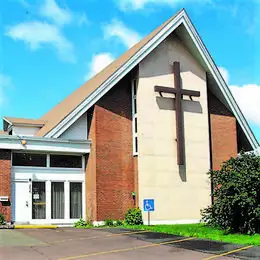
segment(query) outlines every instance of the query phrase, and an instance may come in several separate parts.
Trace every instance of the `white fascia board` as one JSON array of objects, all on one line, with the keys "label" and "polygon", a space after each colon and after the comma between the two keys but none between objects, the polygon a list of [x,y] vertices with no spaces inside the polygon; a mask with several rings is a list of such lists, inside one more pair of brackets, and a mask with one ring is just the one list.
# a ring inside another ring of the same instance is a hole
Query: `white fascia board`
[{"label": "white fascia board", "polygon": [[138,64],[155,48],[165,39],[182,23],[183,11],[179,14],[167,25],[154,37],[144,46],[131,58],[113,74],[109,78],[85,100],[64,119],[58,125],[44,136],[49,137],[57,138],[70,126],[82,115],[92,106],[115,85],[129,72]]},{"label": "white fascia board", "polygon": [[246,120],[240,109],[237,104],[229,88],[220,73],[217,67],[206,48],[198,34],[195,28],[188,17],[186,13],[184,13],[184,26],[185,26],[193,41],[199,51],[205,62],[208,68],[218,85],[222,93],[229,105],[232,111],[239,123],[243,131],[248,139],[250,143],[254,150],[259,145]]},{"label": "white fascia board", "polygon": [[5,121],[10,125],[12,125],[12,123],[8,120],[7,119],[5,116],[3,119]]},{"label": "white fascia board", "polygon": [[231,92],[222,77],[214,62],[186,13],[184,9],[167,25],[141,49],[127,62],[110,77],[95,91],[62,121],[45,136],[57,138],[83,114],[92,106],[129,72],[151,52],[155,48],[175,30],[180,24],[184,25],[204,60],[207,66],[217,83],[223,95],[227,101],[246,136],[254,149],[258,147],[258,143],[247,122],[232,95]]},{"label": "white fascia board", "polygon": [[[58,140],[43,138],[30,138],[26,137],[6,136],[1,136],[0,139],[0,149],[18,150],[23,151],[38,151],[51,152],[68,153],[85,154],[90,152],[90,147],[91,143],[88,141],[76,141],[64,140],[56,139]],[[22,140],[26,140],[26,145],[22,145]]]}]

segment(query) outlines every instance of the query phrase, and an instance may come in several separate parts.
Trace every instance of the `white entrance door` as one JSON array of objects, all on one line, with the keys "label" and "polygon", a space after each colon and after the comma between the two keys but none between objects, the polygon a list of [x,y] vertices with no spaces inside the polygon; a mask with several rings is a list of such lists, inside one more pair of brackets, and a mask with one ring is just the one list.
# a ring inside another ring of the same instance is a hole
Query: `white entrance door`
[{"label": "white entrance door", "polygon": [[30,221],[30,203],[29,198],[30,194],[29,189],[29,182],[26,180],[15,180],[14,182],[13,180],[12,195],[12,219],[17,223],[29,223]]}]

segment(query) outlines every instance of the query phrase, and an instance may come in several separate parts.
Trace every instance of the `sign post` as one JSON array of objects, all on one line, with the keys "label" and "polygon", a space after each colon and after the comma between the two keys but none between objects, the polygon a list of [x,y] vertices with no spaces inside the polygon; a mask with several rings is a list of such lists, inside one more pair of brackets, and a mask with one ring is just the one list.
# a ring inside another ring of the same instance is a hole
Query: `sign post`
[{"label": "sign post", "polygon": [[148,212],[148,226],[150,226],[150,212],[153,211],[154,211],[154,199],[144,199],[143,202],[143,210],[146,212]]}]

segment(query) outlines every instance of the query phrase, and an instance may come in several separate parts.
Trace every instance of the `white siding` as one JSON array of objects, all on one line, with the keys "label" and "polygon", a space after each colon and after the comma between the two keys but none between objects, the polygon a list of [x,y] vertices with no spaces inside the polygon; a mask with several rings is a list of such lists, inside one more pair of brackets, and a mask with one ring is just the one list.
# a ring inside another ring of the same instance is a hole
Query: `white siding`
[{"label": "white siding", "polygon": [[39,127],[27,126],[13,126],[12,133],[12,135],[27,136],[34,136],[40,129]]},{"label": "white siding", "polygon": [[78,140],[86,140],[87,138],[87,113],[83,114],[78,120],[65,131],[59,138],[73,140],[71,139]]}]

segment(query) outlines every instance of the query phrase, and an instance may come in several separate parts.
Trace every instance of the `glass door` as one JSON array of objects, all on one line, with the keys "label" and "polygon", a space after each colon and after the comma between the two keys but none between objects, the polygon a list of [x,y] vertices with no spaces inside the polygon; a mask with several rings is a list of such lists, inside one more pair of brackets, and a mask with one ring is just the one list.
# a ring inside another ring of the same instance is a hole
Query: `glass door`
[{"label": "glass door", "polygon": [[45,186],[45,182],[32,182],[32,219],[46,219],[46,197]]}]

